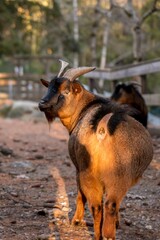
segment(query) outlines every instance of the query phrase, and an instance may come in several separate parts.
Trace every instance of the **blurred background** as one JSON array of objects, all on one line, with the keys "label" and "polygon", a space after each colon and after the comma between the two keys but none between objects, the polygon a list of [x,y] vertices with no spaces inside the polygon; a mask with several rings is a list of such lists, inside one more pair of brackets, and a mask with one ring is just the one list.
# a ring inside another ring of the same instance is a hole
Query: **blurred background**
[{"label": "blurred background", "polygon": [[0,115],[7,115],[9,110],[16,101],[27,101],[38,102],[44,93],[44,88],[39,84],[39,79],[43,77],[50,79],[58,73],[60,66],[58,59],[62,59],[69,62],[71,67],[84,66],[96,66],[97,70],[83,78],[82,81],[90,90],[108,97],[113,92],[115,85],[119,82],[123,82],[136,81],[141,85],[140,90],[143,94],[152,117],[152,121],[159,126],[160,108],[160,20],[160,0],[64,0],[1,0],[0,9]]},{"label": "blurred background", "polygon": [[[69,224],[75,208],[75,201],[77,193],[75,168],[71,162],[67,149],[68,133],[62,124],[57,119],[49,129],[44,113],[38,109],[38,103],[47,90],[40,82],[41,77],[50,81],[60,70],[59,58],[69,62],[69,67],[86,66],[96,66],[96,70],[80,77],[80,81],[84,84],[87,89],[103,96],[110,98],[119,83],[127,84],[134,82],[136,87],[144,97],[147,107],[138,91],[132,98],[138,101],[131,106],[143,111],[140,120],[148,120],[148,129],[152,136],[154,151],[154,157],[140,184],[135,187],[127,194],[119,213],[122,217],[118,233],[117,240],[160,240],[160,0],[0,0],[0,184],[0,240],[33,240],[56,239],[69,240],[73,239],[90,240],[93,235],[92,219],[87,207],[85,215],[85,221],[77,228]],[[131,103],[130,90],[128,99]]]}]

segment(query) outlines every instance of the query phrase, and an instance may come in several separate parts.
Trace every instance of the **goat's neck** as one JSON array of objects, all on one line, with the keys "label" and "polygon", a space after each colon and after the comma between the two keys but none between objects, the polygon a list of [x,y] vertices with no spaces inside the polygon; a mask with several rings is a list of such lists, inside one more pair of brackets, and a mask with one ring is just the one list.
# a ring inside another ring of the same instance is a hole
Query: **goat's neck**
[{"label": "goat's neck", "polygon": [[82,111],[91,101],[95,99],[95,95],[87,91],[84,91],[83,93],[78,100],[77,100],[75,105],[74,106],[75,111],[74,112],[71,116],[65,117],[63,118],[62,116],[60,119],[62,123],[67,129],[69,133],[71,133],[77,124],[80,118],[80,115]]}]

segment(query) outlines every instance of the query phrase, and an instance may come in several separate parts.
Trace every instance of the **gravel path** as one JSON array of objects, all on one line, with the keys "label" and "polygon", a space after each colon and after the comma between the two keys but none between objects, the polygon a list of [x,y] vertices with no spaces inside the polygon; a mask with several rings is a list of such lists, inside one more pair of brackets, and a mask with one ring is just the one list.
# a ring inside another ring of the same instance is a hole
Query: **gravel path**
[{"label": "gravel path", "polygon": [[[75,208],[76,191],[75,169],[70,160],[68,154],[67,146],[68,134],[60,122],[54,122],[50,131],[49,131],[47,123],[41,123],[32,121],[10,120],[0,119],[0,220],[0,240],[56,240],[60,239],[65,240],[88,240],[93,239],[93,233],[92,218],[86,205],[85,219],[88,223],[87,227],[84,221],[84,226],[71,227],[70,222],[74,212]],[[121,216],[120,227],[117,231],[117,240],[160,240],[160,137],[156,136],[156,131],[153,136],[154,152],[154,158],[151,164],[145,173],[143,178],[136,187],[132,188],[128,193],[121,206],[120,213]]]}]

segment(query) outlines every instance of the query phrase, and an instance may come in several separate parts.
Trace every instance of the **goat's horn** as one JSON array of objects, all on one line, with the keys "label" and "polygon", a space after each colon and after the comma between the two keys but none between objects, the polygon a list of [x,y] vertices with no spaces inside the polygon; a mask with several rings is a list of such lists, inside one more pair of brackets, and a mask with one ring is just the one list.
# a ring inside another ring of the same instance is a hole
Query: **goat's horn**
[{"label": "goat's horn", "polygon": [[59,60],[61,63],[61,68],[57,76],[60,77],[61,77],[63,73],[65,68],[69,65],[69,63],[63,60],[59,59]]},{"label": "goat's horn", "polygon": [[138,83],[135,81],[131,81],[127,83],[130,84],[130,83],[134,85],[136,85],[142,87],[142,84]]},{"label": "goat's horn", "polygon": [[62,76],[67,78],[71,81],[73,81],[80,76],[91,71],[95,70],[95,67],[81,67],[77,68],[72,68],[66,71],[64,75]]}]

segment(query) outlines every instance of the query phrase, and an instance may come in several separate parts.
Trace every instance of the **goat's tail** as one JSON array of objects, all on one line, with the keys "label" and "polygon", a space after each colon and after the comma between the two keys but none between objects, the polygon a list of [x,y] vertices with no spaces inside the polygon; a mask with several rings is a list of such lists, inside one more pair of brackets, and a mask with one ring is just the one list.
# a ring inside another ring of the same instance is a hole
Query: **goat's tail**
[{"label": "goat's tail", "polygon": [[115,112],[110,118],[108,122],[108,126],[107,124],[108,128],[109,134],[112,135],[114,134],[118,126],[122,121],[126,121],[125,117],[126,115],[127,114],[123,111],[118,111],[120,112]]}]

